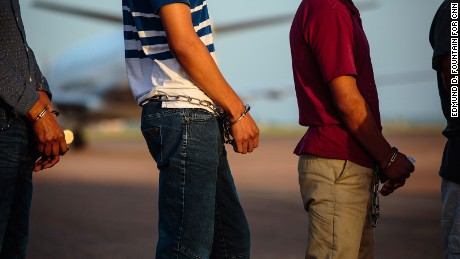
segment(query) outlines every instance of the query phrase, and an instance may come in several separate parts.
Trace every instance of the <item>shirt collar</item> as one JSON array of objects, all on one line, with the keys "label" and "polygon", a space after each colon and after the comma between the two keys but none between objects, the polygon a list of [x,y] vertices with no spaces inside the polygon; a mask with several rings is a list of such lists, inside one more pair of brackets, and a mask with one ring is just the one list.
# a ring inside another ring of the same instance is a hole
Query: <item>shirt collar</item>
[{"label": "shirt collar", "polygon": [[352,0],[340,0],[351,12],[359,14],[359,10],[357,8],[354,4]]}]

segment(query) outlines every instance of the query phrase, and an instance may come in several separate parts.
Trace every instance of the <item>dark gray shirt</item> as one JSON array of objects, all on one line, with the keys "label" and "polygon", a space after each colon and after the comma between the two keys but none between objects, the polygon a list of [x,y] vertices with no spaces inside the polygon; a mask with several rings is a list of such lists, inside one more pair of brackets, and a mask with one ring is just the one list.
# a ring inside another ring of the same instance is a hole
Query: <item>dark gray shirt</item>
[{"label": "dark gray shirt", "polygon": [[448,124],[443,133],[448,139],[444,151],[440,172],[440,176],[447,180],[460,184],[460,119],[458,118],[451,117],[450,112],[450,97],[444,86],[441,69],[441,61],[443,57],[450,55],[451,51],[450,45],[451,43],[451,19],[450,15],[451,11],[450,7],[454,0],[445,0],[437,11],[432,24],[430,34],[430,42],[433,48],[433,54],[432,65],[433,69],[437,71],[438,85],[439,93],[441,100],[442,109]]},{"label": "dark gray shirt", "polygon": [[440,94],[443,112],[448,124],[443,133],[448,137],[452,135],[460,135],[460,118],[452,118],[450,115],[450,98],[447,91],[445,89],[442,77],[440,60],[445,56],[450,55],[450,49],[451,37],[450,32],[451,28],[450,7],[452,0],[445,0],[437,11],[432,24],[430,32],[430,42],[433,48],[433,52],[432,65],[433,69],[437,71],[439,92]]},{"label": "dark gray shirt", "polygon": [[42,90],[47,92],[51,98],[49,87],[38,66],[33,52],[29,47],[27,43],[23,24],[20,12],[20,6],[18,0],[1,0],[0,3],[0,115],[5,113],[5,111],[13,111],[21,115],[26,115],[39,98],[37,90]]}]

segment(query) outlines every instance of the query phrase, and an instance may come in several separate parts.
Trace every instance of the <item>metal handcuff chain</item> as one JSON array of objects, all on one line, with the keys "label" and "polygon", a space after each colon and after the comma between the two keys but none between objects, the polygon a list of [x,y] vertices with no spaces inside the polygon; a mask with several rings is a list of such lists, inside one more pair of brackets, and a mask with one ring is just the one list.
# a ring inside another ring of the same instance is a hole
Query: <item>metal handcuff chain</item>
[{"label": "metal handcuff chain", "polygon": [[[228,114],[221,108],[217,106],[213,103],[209,101],[196,98],[184,95],[156,95],[148,98],[146,101],[150,101],[173,102],[186,102],[191,104],[208,108],[212,111],[215,116],[221,119],[223,128],[224,138],[224,143],[229,144],[233,144],[233,139],[231,135],[231,131],[230,126],[237,122],[228,122]],[[245,111],[239,119],[238,117],[238,121],[248,113],[250,108],[251,107],[247,106],[246,107]]]},{"label": "metal handcuff chain", "polygon": [[378,167],[377,165],[373,173],[372,183],[371,192],[371,206],[370,210],[371,222],[373,228],[377,227],[380,215],[380,209],[379,194],[379,190],[380,172]]},{"label": "metal handcuff chain", "polygon": [[194,105],[202,106],[208,108],[212,110],[214,115],[217,116],[221,116],[222,113],[224,113],[222,109],[211,102],[206,100],[203,100],[196,98],[184,95],[173,95],[175,96],[167,95],[156,95],[151,97],[150,96],[147,100],[147,101],[151,101],[172,102],[187,102]]}]

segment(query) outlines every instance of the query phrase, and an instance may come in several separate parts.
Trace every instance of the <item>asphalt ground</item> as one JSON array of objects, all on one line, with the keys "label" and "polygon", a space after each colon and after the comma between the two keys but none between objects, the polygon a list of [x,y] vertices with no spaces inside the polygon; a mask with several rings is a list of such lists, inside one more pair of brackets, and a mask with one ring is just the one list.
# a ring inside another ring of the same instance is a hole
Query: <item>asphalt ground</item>
[{"label": "asphalt ground", "polygon": [[[154,254],[157,235],[157,196],[158,172],[145,144],[141,139],[133,140],[95,140],[83,151],[70,151],[55,168],[34,174],[34,192],[32,208],[30,241],[28,258],[34,259],[97,258],[101,259],[134,258],[154,258]],[[252,258],[270,259],[304,258],[308,218],[301,201],[297,177],[297,157],[291,153],[298,140],[299,136],[262,138],[259,149],[249,155],[236,154],[228,148],[230,162],[241,200],[250,224],[252,239]],[[381,198],[381,216],[379,224],[375,230],[376,248],[376,259],[442,259],[440,237],[440,181],[438,170],[445,141],[441,134],[392,134],[388,140],[401,151],[416,158],[416,171],[404,186],[391,196]]]}]

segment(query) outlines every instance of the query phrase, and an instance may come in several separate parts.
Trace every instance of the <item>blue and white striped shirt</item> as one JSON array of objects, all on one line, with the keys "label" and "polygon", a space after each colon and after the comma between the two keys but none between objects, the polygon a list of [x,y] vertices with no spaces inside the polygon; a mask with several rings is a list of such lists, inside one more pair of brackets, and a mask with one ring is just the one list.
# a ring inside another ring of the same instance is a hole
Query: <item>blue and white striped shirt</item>
[{"label": "blue and white striped shirt", "polygon": [[[123,11],[126,67],[131,88],[134,96],[138,103],[140,104],[146,99],[151,96],[160,94],[177,95],[184,95],[206,100],[211,101],[209,97],[192,81],[178,62],[174,57],[169,47],[165,31],[157,11],[163,6],[172,3],[183,3],[189,5],[191,12],[193,25],[197,34],[201,40],[207,47],[211,55],[215,58],[213,35],[206,0],[123,0]],[[162,107],[169,108],[200,108],[195,105],[183,102],[164,102]]]}]

